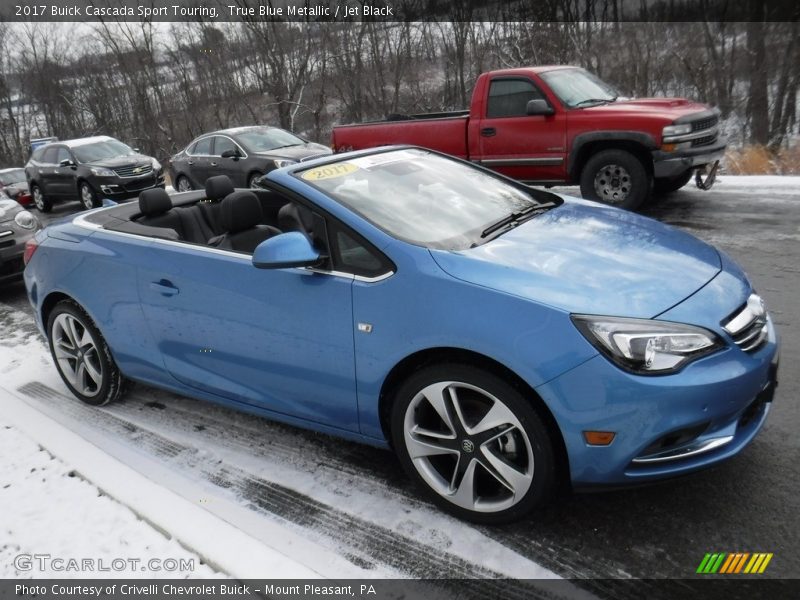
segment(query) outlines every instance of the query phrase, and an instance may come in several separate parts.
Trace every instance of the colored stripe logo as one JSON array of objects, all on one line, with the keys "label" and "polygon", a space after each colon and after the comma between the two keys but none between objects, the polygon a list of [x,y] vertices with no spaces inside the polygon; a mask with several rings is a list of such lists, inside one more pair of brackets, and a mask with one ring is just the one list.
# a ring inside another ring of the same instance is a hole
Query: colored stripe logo
[{"label": "colored stripe logo", "polygon": [[703,559],[697,568],[696,573],[701,574],[759,574],[764,573],[773,556],[773,553],[753,553],[739,552],[737,553],[706,553]]}]

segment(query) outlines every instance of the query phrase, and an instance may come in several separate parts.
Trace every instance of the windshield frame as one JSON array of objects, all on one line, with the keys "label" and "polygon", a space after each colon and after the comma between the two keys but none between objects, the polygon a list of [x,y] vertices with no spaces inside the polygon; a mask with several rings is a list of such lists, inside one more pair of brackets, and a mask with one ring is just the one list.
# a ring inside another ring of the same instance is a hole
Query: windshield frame
[{"label": "windshield frame", "polygon": [[[569,110],[578,110],[591,107],[603,103],[611,103],[617,100],[620,96],[619,91],[612,85],[604,81],[596,75],[585,69],[580,67],[569,67],[545,71],[539,74],[544,83],[549,87],[551,91],[559,100],[564,107]],[[603,90],[609,97],[605,99],[601,98],[596,95],[592,95],[569,102],[552,82],[552,78],[557,77],[566,73],[579,73]],[[596,99],[597,103],[587,104],[581,103]]]},{"label": "windshield frame", "polygon": [[[302,177],[303,173],[312,169],[346,163],[352,160],[405,150],[416,150],[479,171],[483,174],[524,194],[531,203],[528,208],[533,209],[533,217],[538,216],[540,207],[545,210],[561,205],[564,201],[560,196],[548,191],[532,188],[481,165],[433,150],[414,146],[393,146],[365,152],[360,152],[352,156],[321,162],[314,161],[312,165],[295,168],[288,173],[295,179],[329,198],[349,212],[362,218],[387,236],[418,247],[432,250],[459,251],[483,245],[502,235],[514,227],[501,229],[487,236],[482,235],[486,229],[496,223],[499,219],[492,219],[454,237],[439,239],[434,242],[426,242],[409,238],[391,230],[356,208],[338,198],[329,191]],[[470,246],[458,245],[452,248],[454,240],[459,240],[467,236],[472,240]],[[529,219],[526,218],[515,226]],[[506,214],[499,218],[510,216]]]},{"label": "windshield frame", "polygon": [[[307,141],[293,132],[278,127],[262,126],[227,134],[217,134],[220,135],[226,135],[232,139],[250,153],[257,154],[267,154],[283,148],[300,146],[307,144]],[[268,135],[270,131],[279,131],[283,134],[287,134],[298,140],[298,144],[285,145],[281,145],[268,149],[258,149],[250,144],[248,140],[245,136],[248,134],[257,133]]]}]

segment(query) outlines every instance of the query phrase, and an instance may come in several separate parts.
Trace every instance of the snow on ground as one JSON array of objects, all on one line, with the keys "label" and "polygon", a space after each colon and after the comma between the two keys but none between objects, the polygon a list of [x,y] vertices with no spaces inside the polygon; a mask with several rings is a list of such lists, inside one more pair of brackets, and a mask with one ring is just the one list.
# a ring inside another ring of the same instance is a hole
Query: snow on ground
[{"label": "snow on ground", "polygon": [[[0,483],[0,578],[46,578],[91,576],[96,577],[219,577],[218,573],[202,563],[201,559],[138,518],[132,511],[105,495],[95,486],[79,477],[67,466],[18,430],[0,421],[0,454],[3,458]],[[85,572],[77,570],[84,560],[91,560],[91,568]]]},{"label": "snow on ground", "polygon": [[[134,386],[123,401],[100,409],[85,406],[70,395],[56,373],[47,348],[29,314],[0,305],[0,421],[3,417],[3,387],[10,395],[8,407],[12,414],[37,414],[148,478],[148,482],[194,503],[210,513],[324,577],[472,577],[555,578],[551,571],[499,543],[478,529],[450,517],[419,498],[405,483],[398,488],[399,466],[386,465],[387,453],[310,434],[248,415],[141,386]],[[197,536],[191,543],[177,534],[182,543],[205,557],[226,539]],[[275,577],[274,569],[263,568],[250,576]],[[171,523],[163,520],[157,524],[170,532]],[[150,518],[146,508],[136,507],[136,512]],[[25,433],[37,435],[29,426]]]}]

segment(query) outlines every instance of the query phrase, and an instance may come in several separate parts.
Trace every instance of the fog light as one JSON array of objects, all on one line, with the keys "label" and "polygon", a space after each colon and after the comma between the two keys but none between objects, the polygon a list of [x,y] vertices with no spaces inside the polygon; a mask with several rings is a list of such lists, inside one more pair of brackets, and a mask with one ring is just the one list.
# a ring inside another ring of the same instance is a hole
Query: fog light
[{"label": "fog light", "polygon": [[610,444],[615,437],[615,432],[597,431],[584,431],[583,434],[587,444],[599,446],[606,446]]}]

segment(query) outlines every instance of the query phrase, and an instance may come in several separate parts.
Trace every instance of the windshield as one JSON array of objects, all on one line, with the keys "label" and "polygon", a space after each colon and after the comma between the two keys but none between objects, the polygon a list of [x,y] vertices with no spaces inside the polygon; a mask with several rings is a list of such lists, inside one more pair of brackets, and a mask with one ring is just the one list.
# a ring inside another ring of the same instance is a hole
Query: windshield
[{"label": "windshield", "polygon": [[23,169],[15,169],[7,172],[0,173],[0,184],[5,185],[10,185],[18,183],[26,182],[24,171]]},{"label": "windshield", "polygon": [[116,140],[108,140],[106,141],[96,142],[72,147],[71,150],[78,162],[83,163],[91,162],[123,156],[136,154],[134,150],[125,144]]},{"label": "windshield", "polygon": [[418,149],[402,149],[328,164],[296,173],[302,179],[318,188],[392,236],[416,245],[447,250],[461,250],[486,241],[481,235],[486,228],[511,214],[537,206],[531,195],[504,181],[477,168]]},{"label": "windshield", "polygon": [[572,108],[582,105],[589,105],[602,102],[613,102],[619,95],[615,89],[592,74],[582,69],[562,69],[544,72],[540,75],[564,104]]},{"label": "windshield", "polygon": [[261,129],[256,129],[237,134],[234,137],[244,145],[248,149],[254,152],[261,152],[270,151],[279,148],[306,144],[303,140],[287,131],[277,128],[265,128]]}]

